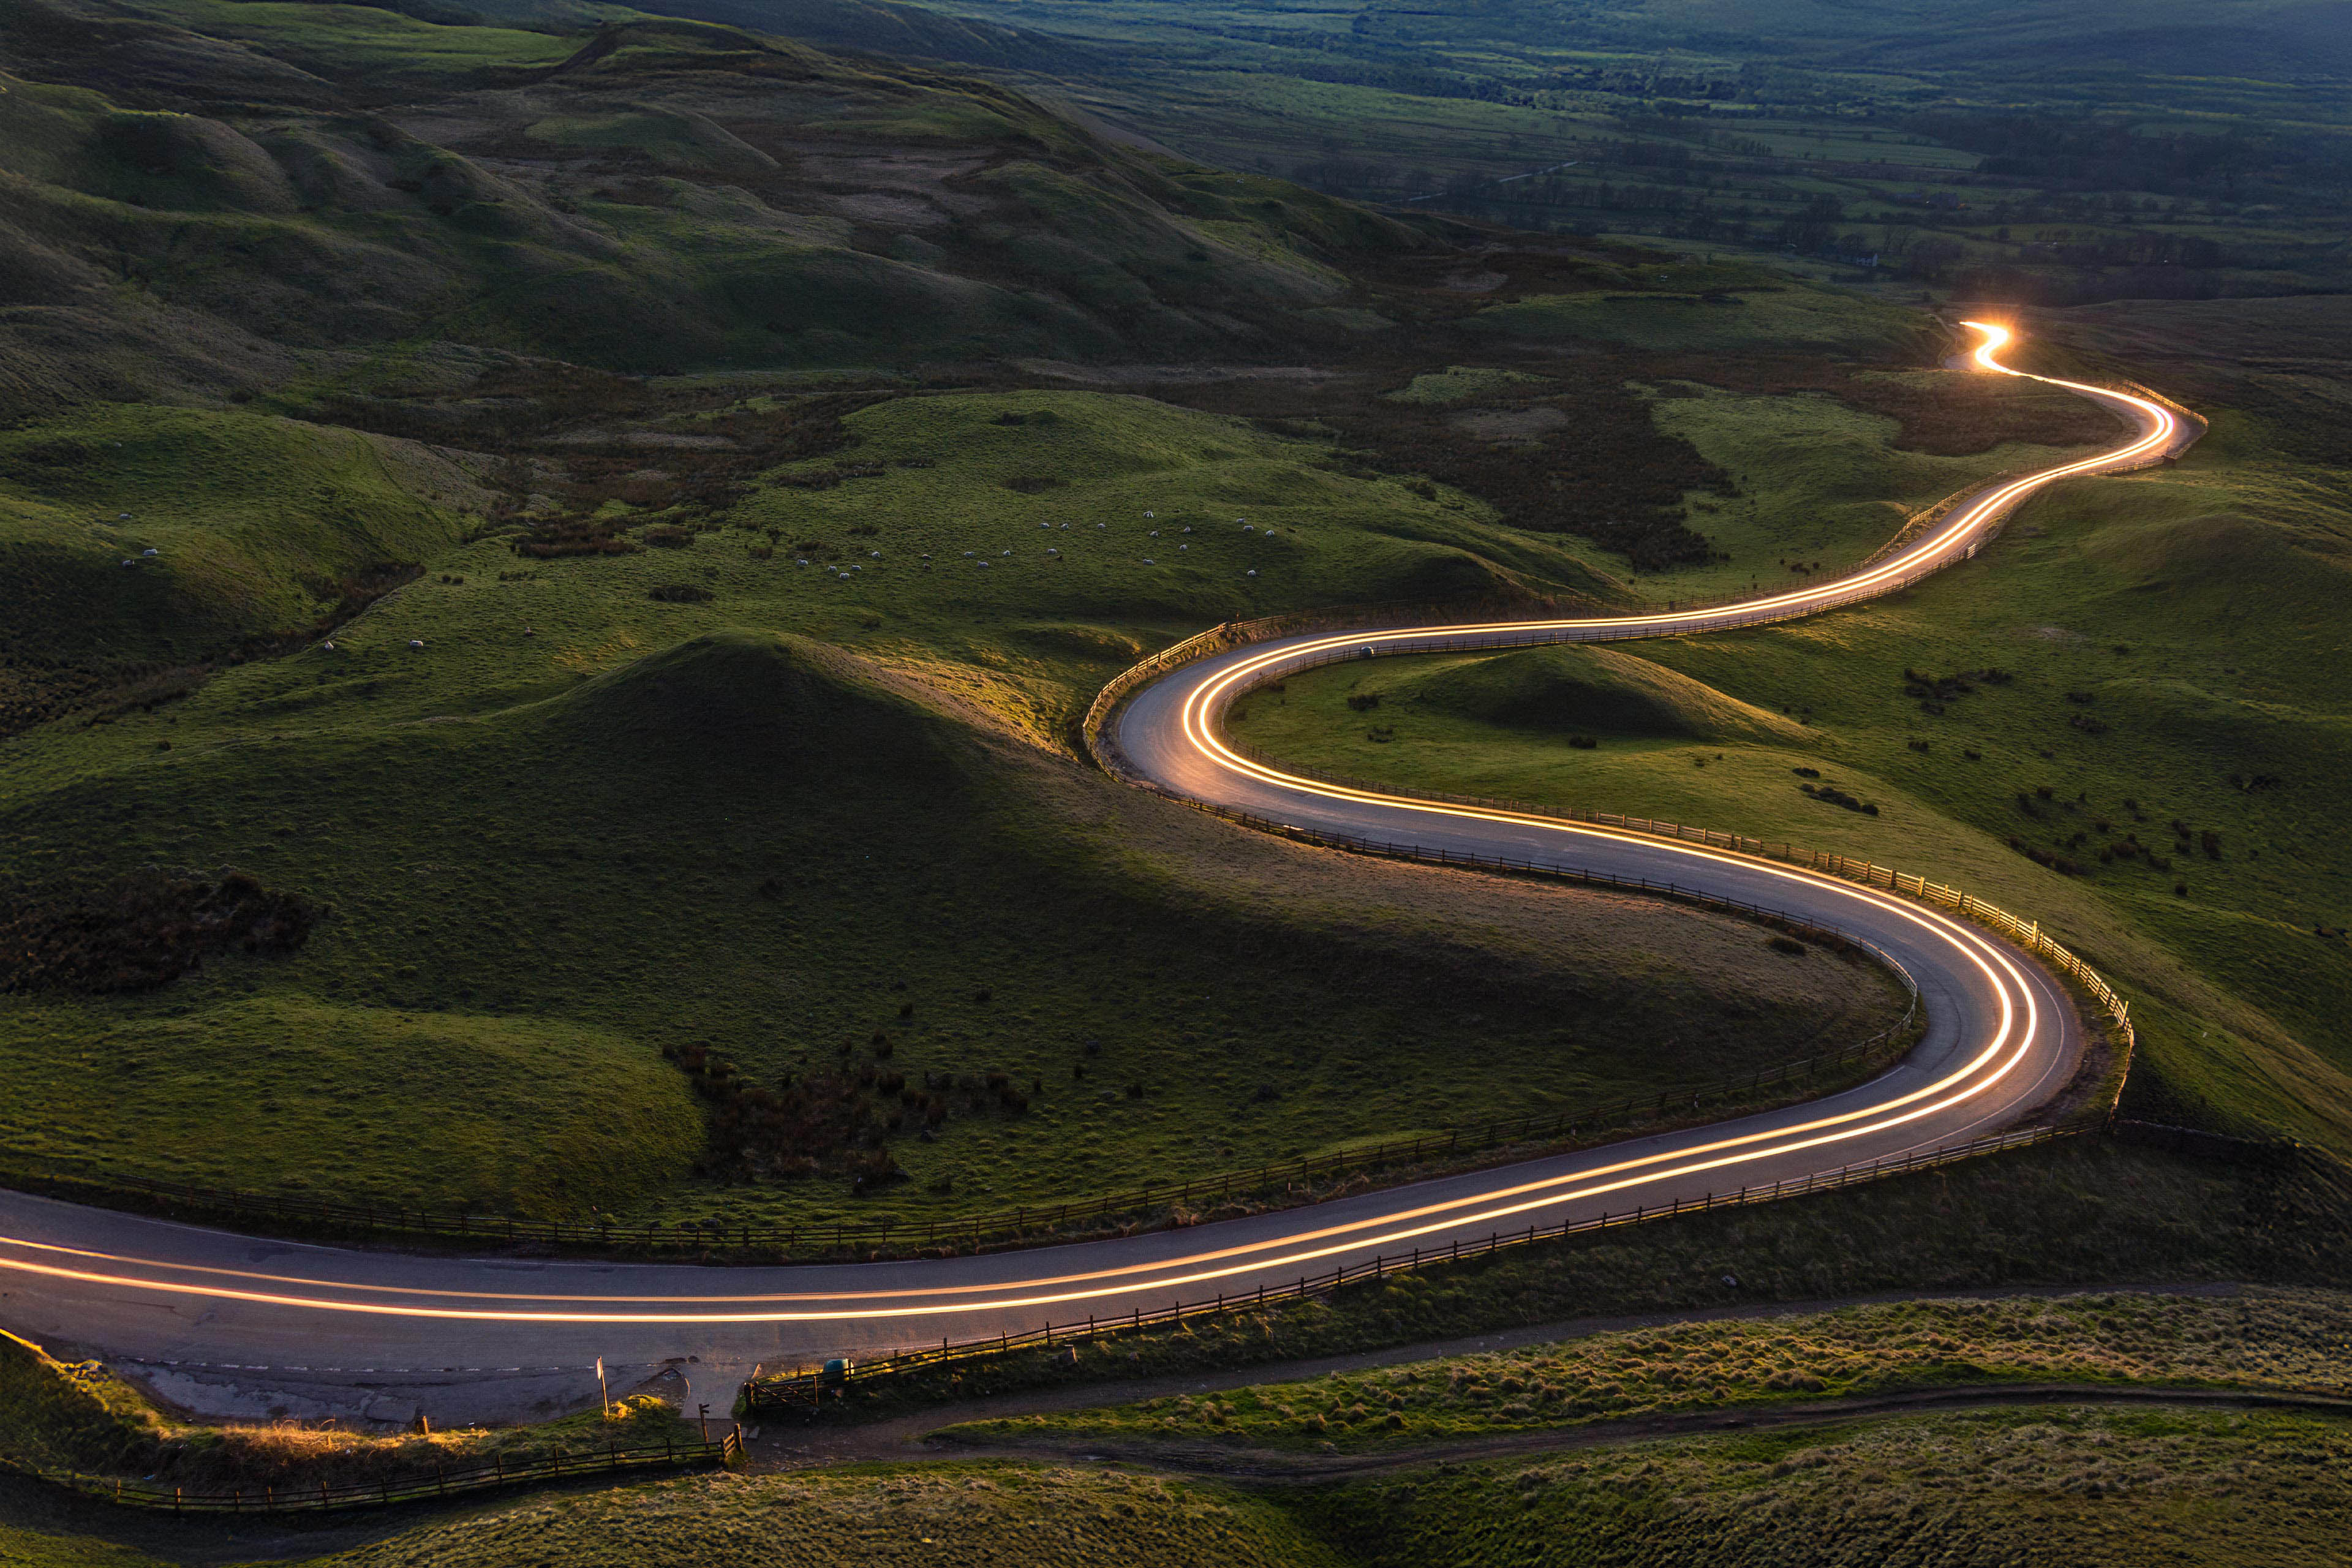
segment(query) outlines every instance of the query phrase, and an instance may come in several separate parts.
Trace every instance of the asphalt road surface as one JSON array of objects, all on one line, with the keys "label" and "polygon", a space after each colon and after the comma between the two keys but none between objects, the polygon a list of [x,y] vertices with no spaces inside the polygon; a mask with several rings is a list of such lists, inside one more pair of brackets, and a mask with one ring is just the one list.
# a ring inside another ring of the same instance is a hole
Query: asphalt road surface
[{"label": "asphalt road surface", "polygon": [[[1214,715],[1249,685],[1335,657],[1705,631],[1813,613],[1887,592],[1973,552],[2019,501],[2060,477],[2142,466],[2184,447],[2197,429],[2152,399],[2059,382],[2119,412],[2136,433],[2117,448],[1968,497],[1914,543],[1850,577],[1734,606],[1613,619],[1357,632],[1257,645],[1180,668],[1139,692],[1118,718],[1115,741],[1129,769],[1165,791],[1320,831],[1677,884],[1854,934],[1908,973],[1925,1004],[1925,1037],[1898,1065],[1870,1083],[1817,1101],[1593,1150],[1214,1225],[986,1256],[851,1265],[748,1268],[426,1257],[261,1239],[0,1192],[0,1321],[33,1338],[104,1356],[197,1413],[410,1419],[420,1410],[444,1424],[526,1418],[593,1400],[600,1356],[618,1394],[646,1379],[723,1410],[751,1369],[1009,1331],[1269,1287],[1382,1255],[1761,1184],[1953,1144],[2014,1124],[2066,1084],[2081,1053],[2080,1027],[2064,991],[2036,962],[1975,925],[1887,891],[1719,850],[1544,818],[1426,803],[1300,780],[1232,753],[1217,736]],[[2000,374],[1998,330],[1986,328],[1979,367]]]}]

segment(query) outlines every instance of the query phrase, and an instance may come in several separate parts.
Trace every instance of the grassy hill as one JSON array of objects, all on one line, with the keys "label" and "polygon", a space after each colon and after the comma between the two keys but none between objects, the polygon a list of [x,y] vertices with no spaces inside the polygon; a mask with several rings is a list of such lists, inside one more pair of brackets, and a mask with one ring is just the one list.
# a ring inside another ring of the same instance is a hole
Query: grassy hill
[{"label": "grassy hill", "polygon": [[[2153,1114],[2290,1130],[2343,1148],[2352,1059],[2336,1006],[2352,980],[2340,938],[2347,867],[2311,823],[2330,817],[2345,731],[2332,672],[2343,656],[2334,614],[2342,521],[2331,425],[2306,401],[2207,375],[2216,429],[2179,467],[2130,478],[2076,482],[2035,502],[1976,561],[1875,605],[1795,626],[1612,651],[1653,689],[1670,678],[1699,683],[1686,705],[1739,702],[1803,726],[1769,740],[1685,723],[1664,733],[1653,710],[1569,680],[1514,700],[1541,656],[1433,660],[1370,672],[1337,669],[1291,681],[1280,702],[1253,705],[1249,733],[1257,746],[1360,775],[1710,824],[1919,868],[2040,917],[2139,994],[2143,1105]],[[1808,573],[1858,559],[1869,533],[1835,537],[1833,496],[1924,494],[1906,472],[1950,486],[1956,466],[1852,445],[1853,413],[1808,398],[1716,395],[1668,405],[1668,417],[1740,482],[1756,517]],[[2210,305],[2173,323],[2211,321],[2222,333],[2250,330],[2236,314]],[[1344,699],[1381,691],[1378,738]],[[1864,816],[1816,794],[1811,779],[1880,809]],[[1987,472],[2029,456],[2011,449],[1979,459]],[[1598,750],[1571,749],[1566,729],[1601,741]]]},{"label": "grassy hill", "polygon": [[[722,364],[811,365],[1246,350],[1334,290],[1311,252],[1417,244],[1398,226],[1301,191],[1126,153],[1013,92],[875,60],[852,63],[722,26],[653,19],[576,36],[432,24],[376,8],[179,1],[102,10],[67,0],[23,0],[0,20],[0,68],[16,73],[0,109],[8,255],[18,311],[0,345],[0,409],[37,408],[62,395],[167,388],[200,373],[249,391],[297,370],[344,379],[440,339],[637,370]],[[151,68],[158,57],[218,74],[204,85]]]},{"label": "grassy hill", "polygon": [[[424,576],[298,654],[232,668],[174,702],[43,725],[5,744],[12,882],[58,895],[147,865],[242,865],[327,911],[292,960],[222,955],[161,993],[11,997],[0,1030],[24,1094],[11,1144],[187,1176],[553,1210],[724,1202],[761,1213],[826,1211],[858,1175],[917,1177],[869,1200],[935,1214],[1214,1169],[1358,1137],[1800,1054],[1816,1038],[1875,1028],[1892,999],[1831,969],[1780,963],[1738,925],[1441,877],[1388,878],[1269,845],[1128,795],[1052,751],[1096,684],[1163,631],[1234,613],[1252,569],[1302,596],[1393,593],[1466,542],[1537,562],[1550,546],[1300,462],[1280,440],[1139,399],[1037,393],[891,402],[853,417],[882,475],[810,492],[780,481],[740,500],[732,525],[627,553],[519,557],[514,533],[434,553]],[[1066,488],[957,516],[946,498],[990,494],[994,475],[1066,473]],[[1198,541],[1198,565],[1149,567],[1145,500]],[[689,1171],[769,1179],[752,1191],[678,1186]],[[1231,504],[1264,520],[1272,539],[1206,521]],[[1475,971],[1478,1005],[1429,1009]]]},{"label": "grassy hill", "polygon": [[[939,1215],[1100,1191],[1539,1104],[1607,1099],[1872,1033],[1894,1000],[1837,964],[1789,966],[1741,926],[1450,878],[1374,876],[1151,805],[1077,766],[1071,727],[1099,683],[1147,649],[1214,622],[1309,603],[1628,601],[1625,566],[1572,543],[1580,530],[1654,553],[1703,552],[1683,491],[1710,474],[1633,377],[1690,351],[1612,329],[1656,292],[1735,289],[1755,316],[1852,325],[1760,359],[1867,397],[1873,376],[1937,352],[1927,322],[1722,266],[1669,267],[1608,247],[1481,251],[1477,289],[1437,234],[1289,187],[1121,149],[1005,89],[700,24],[639,19],[565,36],[362,8],[176,1],[96,9],[9,12],[8,184],[31,292],[0,329],[16,424],[0,436],[0,584],[24,612],[5,651],[8,928],[24,944],[0,1011],[0,1047],[23,1089],[5,1134],[15,1149],[195,1180],[551,1212]],[[1590,307],[1548,335],[1486,331],[1481,317],[1528,301]],[[187,935],[230,904],[257,945]],[[1391,399],[1433,375],[1463,397]]]}]

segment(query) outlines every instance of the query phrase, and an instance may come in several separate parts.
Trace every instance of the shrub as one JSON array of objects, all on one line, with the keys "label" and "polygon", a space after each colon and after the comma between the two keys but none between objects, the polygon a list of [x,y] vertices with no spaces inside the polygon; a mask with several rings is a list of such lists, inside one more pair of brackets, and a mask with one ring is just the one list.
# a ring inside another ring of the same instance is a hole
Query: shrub
[{"label": "shrub", "polygon": [[648,590],[647,597],[656,601],[668,603],[699,603],[710,601],[714,595],[710,590],[698,585],[680,584],[659,584]]},{"label": "shrub", "polygon": [[1773,951],[1792,956],[1803,956],[1809,952],[1804,943],[1791,937],[1776,934],[1768,939],[1767,945]]},{"label": "shrub", "polygon": [[146,870],[96,889],[23,897],[0,908],[0,991],[22,993],[58,991],[96,994],[152,990],[170,983],[211,956],[236,950],[257,954],[289,953],[301,946],[323,912],[300,894],[269,889],[246,871],[227,870],[215,880]]},{"label": "shrub", "polygon": [[1586,735],[1571,735],[1569,739],[1568,744],[1573,749],[1589,750],[1598,749],[1599,742],[1596,737]]},{"label": "shrub", "polygon": [[1379,693],[1360,693],[1349,695],[1346,700],[1349,710],[1360,712],[1368,711],[1378,707],[1382,700]]}]

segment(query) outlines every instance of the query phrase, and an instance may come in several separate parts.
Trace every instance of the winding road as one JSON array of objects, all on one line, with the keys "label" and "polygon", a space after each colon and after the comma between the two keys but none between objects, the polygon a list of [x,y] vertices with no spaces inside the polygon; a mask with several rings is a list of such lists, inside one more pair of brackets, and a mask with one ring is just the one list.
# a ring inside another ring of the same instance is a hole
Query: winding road
[{"label": "winding road", "polygon": [[[744,1268],[421,1257],[261,1239],[0,1192],[0,1322],[29,1336],[82,1348],[146,1374],[165,1396],[203,1414],[431,1417],[444,1423],[522,1418],[593,1399],[597,1357],[615,1373],[615,1392],[666,1371],[720,1409],[751,1368],[1004,1332],[1276,1284],[1384,1254],[1771,1182],[1948,1145],[2014,1123],[2065,1085],[2081,1054],[2080,1026],[2065,993],[2041,964],[1978,926],[1895,893],[1715,848],[1527,815],[1413,800],[1292,776],[1232,752],[1217,734],[1217,714],[1250,686],[1335,657],[1706,632],[1811,614],[1886,593],[1972,553],[2020,501],[2058,479],[2152,463],[2186,447],[2198,429],[2152,398],[2079,384],[2053,382],[2116,410],[2135,430],[2125,445],[1968,496],[1916,542],[1845,578],[1728,606],[1647,616],[1306,636],[1249,647],[1182,667],[1135,694],[1112,736],[1126,769],[1168,793],[1319,831],[1676,884],[1857,934],[1914,977],[1925,1005],[1926,1035],[1898,1065],[1864,1086],[1799,1106],[1543,1160],[1193,1228],[968,1258],[849,1265]],[[2000,374],[2001,329],[1979,325],[1979,369]]]}]

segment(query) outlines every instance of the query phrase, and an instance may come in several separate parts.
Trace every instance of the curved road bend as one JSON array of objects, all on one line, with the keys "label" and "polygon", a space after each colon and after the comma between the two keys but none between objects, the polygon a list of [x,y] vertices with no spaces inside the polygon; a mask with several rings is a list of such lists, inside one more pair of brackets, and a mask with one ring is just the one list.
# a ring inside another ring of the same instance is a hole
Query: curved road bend
[{"label": "curved road bend", "polygon": [[[1882,891],[1732,854],[1554,820],[1422,803],[1291,778],[1223,750],[1212,720],[1234,693],[1331,652],[1663,635],[1717,629],[1856,602],[1969,553],[2026,496],[2061,477],[2134,467],[2181,448],[2195,432],[2157,402],[2059,382],[2127,416],[2137,433],[2124,447],[1973,495],[1915,544],[1849,578],[1739,605],[1664,616],[1309,637],[1257,646],[1184,668],[1143,690],[1120,716],[1116,739],[1134,765],[1164,790],[1327,831],[1672,882],[1856,933],[1905,967],[1920,986],[1928,1027],[1906,1058],[1869,1084],[1807,1104],[1585,1152],[1189,1229],[979,1257],[856,1265],[743,1268],[415,1257],[261,1239],[0,1192],[0,1323],[152,1372],[160,1392],[201,1413],[429,1415],[444,1423],[518,1418],[594,1397],[593,1360],[604,1357],[622,1389],[675,1359],[702,1398],[723,1409],[751,1367],[1022,1330],[1271,1285],[1384,1254],[1771,1182],[1959,1142],[2009,1125],[2063,1086],[2080,1053],[2079,1026],[2064,993],[2040,965],[1978,928]],[[1987,328],[1979,364],[2009,374],[1993,356],[2004,335]]]}]

